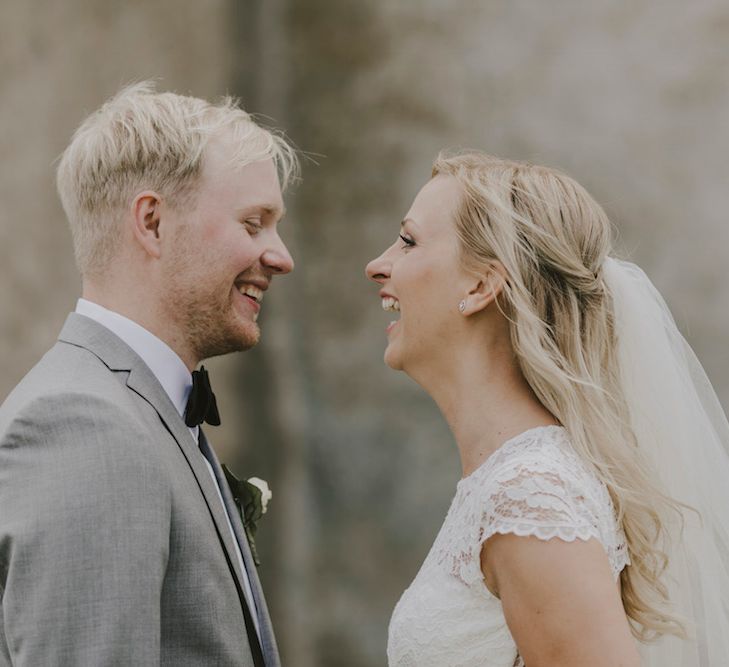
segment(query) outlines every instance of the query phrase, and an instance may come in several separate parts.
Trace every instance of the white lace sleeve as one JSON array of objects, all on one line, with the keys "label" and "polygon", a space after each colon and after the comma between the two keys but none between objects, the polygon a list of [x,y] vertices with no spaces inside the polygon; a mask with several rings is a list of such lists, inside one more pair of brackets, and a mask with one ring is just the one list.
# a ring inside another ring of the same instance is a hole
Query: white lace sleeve
[{"label": "white lace sleeve", "polygon": [[629,561],[624,535],[617,523],[612,502],[606,487],[580,460],[573,451],[555,447],[548,447],[540,450],[522,452],[493,471],[484,482],[482,500],[482,516],[479,541],[481,545],[495,533],[537,537],[543,540],[558,538],[565,541],[597,539],[606,550],[615,578]]},{"label": "white lace sleeve", "polygon": [[520,536],[534,536],[543,540],[558,538],[565,541],[597,539],[606,550],[615,579],[629,560],[624,534],[617,521],[612,502],[606,487],[583,463],[568,443],[563,433],[555,428],[526,441],[522,440],[498,450],[484,466],[459,484],[460,491],[456,513],[444,536],[440,549],[440,560],[448,562],[449,570],[468,585],[481,584],[480,553],[484,543],[495,534],[514,534]]},{"label": "white lace sleeve", "polygon": [[529,462],[508,465],[494,473],[482,498],[483,504],[482,531],[480,537],[482,543],[496,533],[506,534],[511,533],[521,536],[536,536],[544,541],[556,537],[569,542],[579,539],[588,540],[594,537],[600,540],[599,519],[595,514],[586,489],[580,489],[564,470],[559,470],[550,463]]}]

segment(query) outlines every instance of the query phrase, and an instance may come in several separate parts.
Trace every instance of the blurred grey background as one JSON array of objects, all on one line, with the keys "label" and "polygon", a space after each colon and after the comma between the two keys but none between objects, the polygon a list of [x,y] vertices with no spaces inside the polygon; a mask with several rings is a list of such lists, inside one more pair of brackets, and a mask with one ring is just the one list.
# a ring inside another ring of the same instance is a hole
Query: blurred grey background
[{"label": "blurred grey background", "polygon": [[222,458],[241,474],[269,479],[275,496],[259,532],[261,568],[286,665],[370,667],[384,664],[387,623],[394,604],[417,570],[443,518],[460,471],[453,441],[434,405],[413,383],[382,365],[386,316],[363,273],[364,264],[392,241],[413,196],[428,177],[432,158],[442,147],[479,147],[496,154],[559,166],[580,180],[606,208],[620,231],[623,251],[643,266],[667,298],[680,325],[697,351],[725,406],[729,406],[728,308],[729,5],[723,0],[582,0],[521,1],[473,0],[169,0],[117,2],[5,0],[0,6],[0,300],[0,399],[4,397],[53,341],[80,291],[69,234],[54,188],[54,163],[82,118],[127,82],[155,77],[161,88],[206,97],[235,93],[247,108],[283,128],[300,148],[320,156],[304,165],[303,183],[287,196],[290,213],[281,232],[298,260],[295,274],[275,282],[264,304],[263,341],[254,351],[210,362],[225,424],[211,436]]}]

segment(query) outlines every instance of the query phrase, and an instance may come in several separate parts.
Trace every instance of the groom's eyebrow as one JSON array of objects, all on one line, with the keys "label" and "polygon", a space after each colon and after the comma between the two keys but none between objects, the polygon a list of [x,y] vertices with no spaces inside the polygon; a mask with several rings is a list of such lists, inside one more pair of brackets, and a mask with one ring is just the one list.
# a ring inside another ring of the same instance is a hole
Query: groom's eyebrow
[{"label": "groom's eyebrow", "polygon": [[264,206],[263,208],[265,213],[269,215],[278,215],[279,220],[286,216],[287,211],[286,207],[279,208],[274,205],[270,206]]}]

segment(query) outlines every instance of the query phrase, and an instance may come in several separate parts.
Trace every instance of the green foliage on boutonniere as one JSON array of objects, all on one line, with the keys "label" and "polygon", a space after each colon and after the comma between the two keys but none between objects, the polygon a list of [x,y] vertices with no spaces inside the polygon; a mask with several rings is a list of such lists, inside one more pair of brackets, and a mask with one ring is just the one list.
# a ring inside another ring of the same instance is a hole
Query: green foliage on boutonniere
[{"label": "green foliage on boutonniere", "polygon": [[267,483],[263,480],[254,477],[247,480],[239,480],[224,463],[222,467],[233,497],[238,508],[255,565],[260,567],[260,562],[255,543],[255,536],[257,529],[257,523],[266,512],[268,503],[272,495]]}]

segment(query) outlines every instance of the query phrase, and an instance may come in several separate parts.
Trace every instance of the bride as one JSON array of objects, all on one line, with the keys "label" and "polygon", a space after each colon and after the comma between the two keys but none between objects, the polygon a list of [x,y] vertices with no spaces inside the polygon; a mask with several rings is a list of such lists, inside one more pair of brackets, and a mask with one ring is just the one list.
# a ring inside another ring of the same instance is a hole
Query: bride
[{"label": "bride", "polygon": [[394,244],[366,267],[369,278],[380,284],[383,309],[401,314],[387,329],[386,364],[407,373],[433,397],[454,433],[463,469],[449,512],[419,573],[400,599],[389,625],[388,658],[390,667],[634,666],[707,667],[728,664],[729,644],[729,426],[702,368],[681,336],[659,294],[640,268],[611,257],[611,225],[599,205],[572,179],[552,169],[471,152],[437,157],[432,178],[415,198]]}]

